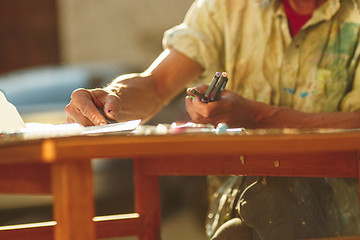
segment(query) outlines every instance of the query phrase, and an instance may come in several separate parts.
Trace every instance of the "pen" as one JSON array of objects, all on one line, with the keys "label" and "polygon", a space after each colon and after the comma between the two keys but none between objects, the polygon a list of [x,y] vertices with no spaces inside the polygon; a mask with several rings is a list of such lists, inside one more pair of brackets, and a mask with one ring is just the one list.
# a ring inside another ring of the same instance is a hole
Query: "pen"
[{"label": "pen", "polygon": [[205,93],[203,98],[201,98],[202,102],[208,102],[209,100],[209,98],[215,86],[221,75],[221,73],[220,72],[216,72],[206,92]]},{"label": "pen", "polygon": [[198,96],[201,100],[204,96],[204,95],[200,93],[200,92],[193,88],[189,90],[189,92],[192,96],[189,97]]},{"label": "pen", "polygon": [[214,88],[210,97],[210,101],[216,101],[217,98],[224,89],[226,85],[228,80],[226,72],[223,72],[215,87]]}]

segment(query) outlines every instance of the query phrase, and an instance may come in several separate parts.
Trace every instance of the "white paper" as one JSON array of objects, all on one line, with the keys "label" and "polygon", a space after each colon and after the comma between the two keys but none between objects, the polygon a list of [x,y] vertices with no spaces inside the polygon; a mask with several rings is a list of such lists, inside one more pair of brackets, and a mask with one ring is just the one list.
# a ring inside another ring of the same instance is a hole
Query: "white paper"
[{"label": "white paper", "polygon": [[57,124],[30,123],[25,123],[26,127],[21,129],[20,131],[23,135],[25,139],[32,139],[45,138],[58,137],[77,136],[87,134],[93,134],[114,133],[133,130],[140,125],[141,120],[133,120],[131,121],[123,122],[104,125],[85,127],[77,123]]},{"label": "white paper", "polygon": [[22,118],[14,105],[7,101],[7,100],[3,92],[0,91],[0,132],[14,132],[18,131],[25,126],[24,122]]},{"label": "white paper", "polygon": [[141,121],[141,119],[136,119],[138,120],[133,120],[125,122],[114,123],[103,125],[94,126],[86,127],[84,131],[81,133],[86,134],[92,134],[116,132],[128,131],[133,130],[137,127],[138,127]]},{"label": "white paper", "polygon": [[86,128],[85,127],[81,125],[76,123],[58,124],[54,124],[34,123],[25,123],[26,127],[21,129],[20,131],[23,135],[25,140],[26,139],[51,138],[52,137],[63,137],[81,135],[82,131]]}]

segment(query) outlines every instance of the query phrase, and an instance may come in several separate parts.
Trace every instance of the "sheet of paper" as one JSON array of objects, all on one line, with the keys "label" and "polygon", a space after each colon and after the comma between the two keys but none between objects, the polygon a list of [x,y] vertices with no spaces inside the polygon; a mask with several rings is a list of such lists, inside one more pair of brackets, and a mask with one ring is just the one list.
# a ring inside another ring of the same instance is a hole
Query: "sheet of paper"
[{"label": "sheet of paper", "polygon": [[82,132],[84,134],[94,134],[103,133],[118,132],[134,130],[137,126],[138,127],[141,121],[141,119],[136,119],[138,120],[133,120],[125,122],[114,123],[103,125],[94,126],[86,127],[85,128]]},{"label": "sheet of paper", "polygon": [[34,123],[26,123],[24,128],[21,128],[19,133],[23,134],[24,139],[35,139],[42,138],[61,137],[72,136],[81,135],[83,130],[85,129],[85,127],[81,125],[76,123],[60,124],[54,124]]},{"label": "sheet of paper", "polygon": [[81,135],[96,134],[116,133],[133,130],[140,125],[141,120],[131,120],[133,121],[122,122],[96,126],[85,127],[77,123],[57,124],[30,123],[25,124],[26,127],[20,129],[20,133],[23,134],[25,139],[30,139],[47,138],[58,137],[77,136]]}]

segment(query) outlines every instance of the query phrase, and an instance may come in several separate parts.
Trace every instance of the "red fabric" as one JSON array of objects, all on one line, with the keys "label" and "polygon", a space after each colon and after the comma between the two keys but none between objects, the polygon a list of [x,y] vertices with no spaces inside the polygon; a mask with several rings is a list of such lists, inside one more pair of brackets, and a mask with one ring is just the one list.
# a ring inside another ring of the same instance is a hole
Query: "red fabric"
[{"label": "red fabric", "polygon": [[291,33],[292,36],[294,37],[305,23],[311,18],[312,14],[306,15],[302,15],[295,12],[291,7],[288,1],[289,0],[282,0],[283,5],[287,16],[290,29]]}]

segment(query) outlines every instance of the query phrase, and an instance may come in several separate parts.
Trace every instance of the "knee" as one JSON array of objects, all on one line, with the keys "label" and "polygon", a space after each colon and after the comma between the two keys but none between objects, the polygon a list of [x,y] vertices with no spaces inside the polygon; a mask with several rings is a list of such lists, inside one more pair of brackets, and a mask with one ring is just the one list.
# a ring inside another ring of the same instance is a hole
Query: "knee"
[{"label": "knee", "polygon": [[236,239],[243,240],[251,240],[253,235],[252,229],[248,227],[242,222],[240,218],[234,218],[222,224],[211,239],[212,240],[232,240]]}]

